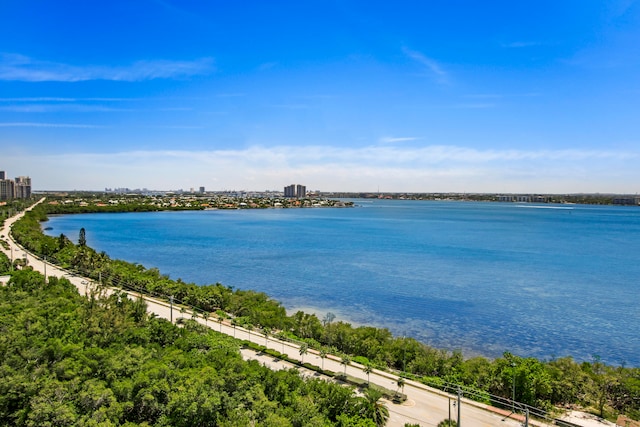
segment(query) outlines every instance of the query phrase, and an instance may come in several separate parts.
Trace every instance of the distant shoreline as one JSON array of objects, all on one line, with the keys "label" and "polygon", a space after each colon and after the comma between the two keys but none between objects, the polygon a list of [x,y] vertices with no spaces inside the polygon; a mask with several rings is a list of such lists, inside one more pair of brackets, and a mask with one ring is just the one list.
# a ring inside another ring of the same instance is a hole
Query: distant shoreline
[{"label": "distant shoreline", "polygon": [[[190,209],[245,209],[274,207],[279,208],[318,207],[349,207],[339,205],[346,199],[371,200],[375,199],[394,200],[477,201],[513,203],[568,204],[605,205],[640,206],[640,197],[636,194],[612,193],[584,193],[560,194],[538,193],[473,193],[439,192],[323,192],[310,193],[305,198],[286,198],[280,193],[274,191],[258,192],[207,192],[201,193],[133,190],[128,193],[121,193],[98,191],[38,191],[33,193],[59,199],[76,197],[81,198],[91,197],[108,200],[123,198],[146,198],[187,200],[201,204]],[[206,206],[208,200],[216,200],[215,206]],[[275,206],[278,202],[282,206]]]}]

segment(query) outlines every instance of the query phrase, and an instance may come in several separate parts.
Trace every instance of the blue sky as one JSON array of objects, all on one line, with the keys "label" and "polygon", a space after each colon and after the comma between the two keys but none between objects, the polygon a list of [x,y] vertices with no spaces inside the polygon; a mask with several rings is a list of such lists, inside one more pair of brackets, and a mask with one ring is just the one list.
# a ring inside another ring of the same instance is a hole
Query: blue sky
[{"label": "blue sky", "polygon": [[323,191],[510,192],[556,193],[595,192],[637,193],[640,185],[640,3],[636,1],[380,1],[255,1],[234,2],[149,0],[96,2],[88,1],[0,1],[0,168],[10,176],[31,175],[35,190],[75,189],[96,190],[112,187],[163,189],[254,190],[281,189],[292,182]]}]

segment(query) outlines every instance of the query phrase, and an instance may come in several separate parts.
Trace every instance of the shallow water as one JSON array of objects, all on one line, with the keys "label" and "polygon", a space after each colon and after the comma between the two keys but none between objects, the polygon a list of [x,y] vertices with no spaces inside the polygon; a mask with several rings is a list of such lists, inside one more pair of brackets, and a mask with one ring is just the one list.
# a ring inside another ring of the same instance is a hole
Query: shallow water
[{"label": "shallow water", "polygon": [[287,308],[308,307],[320,313],[330,311],[354,323],[389,327],[395,334],[413,336],[439,348],[462,349],[465,355],[499,356],[505,351],[542,358],[570,355],[579,360],[589,360],[596,354],[608,363],[640,366],[640,311],[638,307],[640,267],[640,208],[575,205],[522,205],[507,203],[355,200],[359,207],[348,209],[285,209],[73,215],[52,217],[47,225],[51,236],[63,233],[75,240],[80,228],[84,227],[89,245],[114,257],[160,269],[163,274],[200,284],[217,283],[262,291],[283,302]]}]

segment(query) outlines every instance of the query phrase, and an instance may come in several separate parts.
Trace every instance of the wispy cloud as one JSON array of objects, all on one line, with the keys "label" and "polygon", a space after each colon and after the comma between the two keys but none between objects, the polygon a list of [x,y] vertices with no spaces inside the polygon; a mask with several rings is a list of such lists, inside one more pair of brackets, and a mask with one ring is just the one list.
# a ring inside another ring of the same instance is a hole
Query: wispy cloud
[{"label": "wispy cloud", "polygon": [[279,64],[276,62],[267,62],[259,65],[258,70],[260,71],[264,71],[269,70],[277,66]]},{"label": "wispy cloud", "polygon": [[385,144],[392,144],[404,142],[414,141],[419,139],[421,138],[413,137],[383,137],[379,139],[379,142]]},{"label": "wispy cloud", "polygon": [[48,81],[75,82],[92,80],[131,81],[140,81],[158,79],[176,79],[212,73],[215,69],[212,58],[203,58],[192,61],[148,60],[138,61],[128,66],[97,66],[93,65],[81,66],[38,60],[22,55],[12,54],[1,54],[0,59],[0,80],[13,81],[40,82]]},{"label": "wispy cloud", "polygon": [[117,108],[98,105],[74,104],[18,104],[16,105],[0,105],[0,111],[7,111],[23,113],[38,113],[61,112],[76,112],[80,113],[89,112],[129,112],[140,111],[135,109]]},{"label": "wispy cloud", "polygon": [[465,98],[478,99],[500,99],[504,98],[533,97],[537,97],[542,95],[537,92],[531,92],[529,93],[513,93],[499,94],[495,93],[477,94],[470,94],[464,95]]},{"label": "wispy cloud", "polygon": [[310,108],[310,106],[306,104],[298,103],[300,104],[291,103],[293,104],[272,104],[271,107],[276,108],[288,109],[293,110],[301,110]]},{"label": "wispy cloud", "polygon": [[141,98],[107,98],[103,97],[83,98],[76,98],[54,97],[22,97],[20,98],[0,98],[0,102],[85,102],[83,101],[90,102],[96,101],[101,102],[109,102],[132,101],[137,101]]},{"label": "wispy cloud", "polygon": [[0,123],[0,127],[24,127],[47,128],[102,128],[105,127],[100,125],[86,124],[80,124],[58,123],[53,123],[31,122],[8,122],[6,123]]},{"label": "wispy cloud", "polygon": [[461,104],[457,104],[453,105],[453,108],[464,109],[484,109],[497,107],[495,103],[459,103]]},{"label": "wispy cloud", "polygon": [[449,79],[448,73],[441,67],[439,63],[432,59],[426,56],[420,52],[412,50],[406,47],[402,47],[403,53],[411,59],[421,64],[438,83],[443,84],[448,83]]},{"label": "wispy cloud", "polygon": [[146,126],[147,128],[160,129],[168,129],[187,130],[197,130],[206,128],[203,126],[181,125],[162,125],[160,126]]},{"label": "wispy cloud", "polygon": [[503,43],[500,45],[504,48],[521,48],[537,46],[541,45],[541,43],[539,42],[533,42],[518,41],[514,42]]},{"label": "wispy cloud", "polygon": [[245,96],[247,95],[243,93],[220,93],[216,95],[216,97],[225,98],[246,97]]}]

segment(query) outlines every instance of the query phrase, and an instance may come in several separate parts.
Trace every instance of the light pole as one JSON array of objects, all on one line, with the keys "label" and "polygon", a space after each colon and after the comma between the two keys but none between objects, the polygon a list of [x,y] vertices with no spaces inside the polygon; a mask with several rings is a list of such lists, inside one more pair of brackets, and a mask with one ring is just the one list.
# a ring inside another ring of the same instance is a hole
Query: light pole
[{"label": "light pole", "polygon": [[[455,410],[457,406],[457,403],[454,399],[453,404],[454,410]],[[456,419],[456,421],[456,426],[458,423]],[[450,421],[450,426],[448,427],[451,427],[451,423]]]},{"label": "light pole", "polygon": [[461,423],[461,401],[462,391],[460,387],[458,387],[458,391],[457,402],[458,402],[457,409],[457,426],[455,427],[460,427]]},{"label": "light pole", "polygon": [[514,361],[511,363],[513,375],[512,376],[512,413],[515,413],[515,387],[516,373],[515,369],[516,365]]}]

